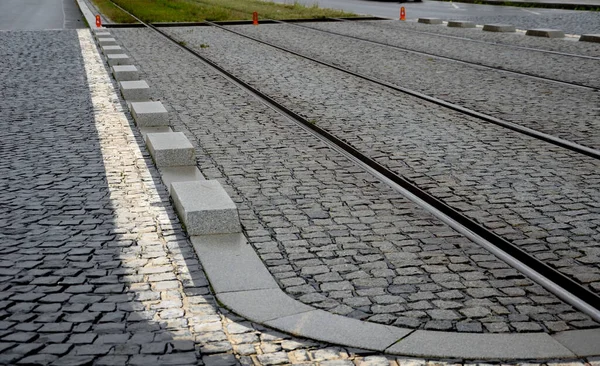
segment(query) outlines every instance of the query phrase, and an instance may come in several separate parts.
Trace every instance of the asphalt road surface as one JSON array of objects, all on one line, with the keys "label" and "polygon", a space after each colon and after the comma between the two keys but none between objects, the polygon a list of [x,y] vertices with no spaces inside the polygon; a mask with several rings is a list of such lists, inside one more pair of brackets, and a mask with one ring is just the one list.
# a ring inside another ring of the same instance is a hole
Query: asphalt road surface
[{"label": "asphalt road surface", "polygon": [[85,23],[81,14],[78,8],[75,0],[0,0],[0,30],[30,30],[53,29],[62,29],[85,28]]},{"label": "asphalt road surface", "polygon": [[[561,29],[568,34],[600,33],[600,12],[553,9],[525,8],[505,6],[472,4],[434,1],[410,2],[405,3],[357,0],[298,0],[301,4],[312,5],[316,3],[323,8],[341,9],[359,14],[370,15],[398,19],[401,5],[405,7],[407,20],[416,19],[420,17],[435,17],[447,20],[457,19],[474,21],[478,24],[493,23],[504,23],[513,24],[521,29],[540,28],[552,28]],[[275,0],[282,3],[291,3],[293,0]]]}]

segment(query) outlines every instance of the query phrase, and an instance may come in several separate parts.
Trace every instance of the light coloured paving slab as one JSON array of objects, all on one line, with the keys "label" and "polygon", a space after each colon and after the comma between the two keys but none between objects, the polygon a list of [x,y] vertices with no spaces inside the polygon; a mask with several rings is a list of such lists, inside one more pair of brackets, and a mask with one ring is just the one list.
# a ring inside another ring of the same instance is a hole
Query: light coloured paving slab
[{"label": "light coloured paving slab", "polygon": [[132,61],[127,54],[107,54],[106,56],[107,62],[110,66],[123,65],[132,65]]},{"label": "light coloured paving slab", "polygon": [[547,334],[543,333],[511,334],[492,334],[456,333],[418,330],[388,349],[389,353],[423,357],[454,357],[470,359],[538,359],[567,358],[575,356],[572,352]]},{"label": "light coloured paving slab", "polygon": [[204,180],[206,181],[183,182],[171,183],[171,194],[177,211],[184,224],[189,235],[208,235],[215,234],[236,233],[241,232],[241,227],[236,206],[218,181],[214,180]]},{"label": "light coloured paving slab", "polygon": [[115,39],[111,37],[99,37],[98,36],[97,41],[100,46],[105,45],[117,45],[117,43]]},{"label": "light coloured paving slab", "polygon": [[531,29],[526,31],[526,35],[531,36],[543,37],[550,38],[564,38],[564,33],[562,30],[550,29]]},{"label": "light coloured paving slab", "polygon": [[429,24],[442,24],[443,22],[441,19],[437,18],[418,18],[418,22],[420,23]]},{"label": "light coloured paving slab", "polygon": [[258,322],[263,322],[274,319],[316,310],[315,308],[304,304],[290,297],[279,289],[270,289],[222,293],[217,295],[218,299],[227,307],[234,311],[238,314],[250,320]]},{"label": "light coloured paving slab", "polygon": [[280,289],[278,285],[242,233],[233,234],[193,236],[189,237],[216,294],[243,291],[265,289]]},{"label": "light coloured paving slab", "polygon": [[[170,126],[158,126],[154,127],[138,127],[138,129],[142,135],[143,136],[145,142],[146,135],[149,133],[160,133],[173,132]],[[129,102],[127,107],[131,108]]]},{"label": "light coloured paving slab", "polygon": [[146,127],[149,126],[168,126],[168,113],[167,111],[161,102],[153,101],[151,102],[133,102],[129,104],[132,115],[137,125]]},{"label": "light coloured paving slab", "polygon": [[169,132],[165,133],[148,133],[145,138],[148,149],[157,167],[184,166],[196,166],[196,160],[195,151],[193,146],[182,132]]},{"label": "light coloured paving slab", "polygon": [[116,81],[130,81],[139,79],[139,72],[136,66],[132,65],[121,65],[117,66],[112,66],[112,73]]},{"label": "light coloured paving slab", "polygon": [[205,180],[205,178],[196,166],[181,166],[179,167],[164,167],[160,169],[161,177],[164,184],[168,188],[169,194],[171,191],[171,184],[175,182],[181,182],[196,181]]},{"label": "light coloured paving slab", "polygon": [[123,53],[123,49],[120,46],[116,45],[108,45],[104,46],[101,46],[101,49],[104,55],[115,54],[119,54]]},{"label": "light coloured paving slab", "polygon": [[372,350],[383,351],[396,342],[411,333],[412,330],[393,327],[358,320],[338,315],[332,314],[322,310],[312,311],[270,321],[265,322],[265,325],[299,336],[342,345]]},{"label": "light coloured paving slab", "polygon": [[588,330],[581,330],[567,331],[555,334],[552,337],[580,357],[595,356],[600,355],[600,329],[590,329]]},{"label": "light coloured paving slab", "polygon": [[103,30],[100,30],[93,32],[95,38],[97,39],[102,37],[103,38],[108,38],[112,37],[112,34],[105,29],[101,29]]},{"label": "light coloured paving slab", "polygon": [[131,81],[120,81],[119,86],[121,93],[124,99],[128,101],[149,101],[150,97],[150,88],[145,80],[135,80]]},{"label": "light coloured paving slab", "polygon": [[465,28],[475,28],[476,26],[477,25],[473,22],[469,21],[448,21],[447,25],[448,27]]},{"label": "light coloured paving slab", "polygon": [[483,31],[498,32],[516,32],[516,28],[514,25],[506,24],[487,24],[483,26]]},{"label": "light coloured paving slab", "polygon": [[600,43],[600,34],[583,34],[582,36],[581,34],[579,41],[591,42]]}]

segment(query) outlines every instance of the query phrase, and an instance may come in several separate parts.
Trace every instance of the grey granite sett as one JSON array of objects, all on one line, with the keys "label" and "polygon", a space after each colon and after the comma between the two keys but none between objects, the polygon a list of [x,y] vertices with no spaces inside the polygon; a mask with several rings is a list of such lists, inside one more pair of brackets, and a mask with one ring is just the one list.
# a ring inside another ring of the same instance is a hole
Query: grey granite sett
[{"label": "grey granite sett", "polygon": [[560,343],[569,349],[578,356],[583,357],[600,355],[600,329],[594,329],[567,331],[554,334],[552,337]]},{"label": "grey granite sett", "polygon": [[514,25],[506,24],[485,24],[483,27],[483,31],[498,32],[516,32],[516,28]]},{"label": "grey granite sett", "polygon": [[266,325],[292,334],[313,339],[365,349],[383,351],[390,346],[412,332],[412,330],[371,323],[329,313],[322,310],[316,310],[308,312],[294,315],[265,322]]},{"label": "grey granite sett", "polygon": [[475,28],[476,26],[474,22],[468,21],[460,21],[456,20],[454,21],[448,21],[447,27],[465,28]]},{"label": "grey granite sett", "polygon": [[112,73],[116,81],[124,81],[139,80],[139,73],[137,67],[133,65],[121,65],[117,66],[112,66]]},{"label": "grey granite sett", "polygon": [[124,99],[130,101],[148,101],[150,97],[150,88],[145,80],[136,80],[132,81],[120,81],[119,86],[121,93]]},{"label": "grey granite sett", "polygon": [[107,45],[105,46],[101,46],[101,48],[102,52],[106,55],[111,54],[118,54],[123,53],[123,49],[120,46],[116,45]]},{"label": "grey granite sett", "polygon": [[531,36],[543,37],[550,38],[564,38],[564,33],[562,30],[550,29],[529,29],[531,30],[527,30],[526,35]]},{"label": "grey granite sett", "polygon": [[510,334],[448,333],[450,332],[426,331],[417,330],[412,334],[388,349],[388,353],[415,356],[440,357],[456,357],[470,359],[535,359],[562,358],[575,357],[573,353],[550,336],[544,333]]},{"label": "grey granite sett", "polygon": [[168,187],[169,192],[171,192],[171,183],[176,182],[181,182],[194,181],[205,180],[205,178],[196,166],[177,166],[175,167],[164,167],[160,168],[161,177],[164,185]]},{"label": "grey granite sett", "polygon": [[166,133],[148,133],[145,138],[148,149],[157,166],[159,167],[180,166],[196,166],[196,158],[194,148],[185,135],[181,132],[168,132]]},{"label": "grey granite sett", "polygon": [[240,233],[232,234],[192,236],[191,241],[200,261],[208,276],[212,287],[217,295],[228,292],[264,289],[279,289],[279,285],[275,281],[262,262],[252,247],[248,244],[244,235]]},{"label": "grey granite sett", "polygon": [[579,41],[591,42],[600,43],[600,34],[584,34],[580,36]]},{"label": "grey granite sett", "polygon": [[131,65],[132,62],[130,58],[125,54],[107,54],[106,56],[107,62],[110,66],[123,65]]},{"label": "grey granite sett", "polygon": [[207,181],[177,182],[171,184],[171,193],[176,209],[184,224],[189,235],[201,235],[234,233],[241,232],[241,227],[236,206],[218,181],[214,180],[205,180]]},{"label": "grey granite sett", "polygon": [[138,126],[168,126],[168,115],[167,111],[161,102],[154,101],[152,102],[132,102],[130,105],[132,115],[135,121]]},{"label": "grey granite sett", "polygon": [[115,39],[111,37],[98,37],[97,40],[98,44],[102,46],[103,45],[117,45],[117,43]]},{"label": "grey granite sett", "polygon": [[420,23],[429,24],[442,24],[443,22],[441,19],[437,18],[418,18],[418,22]]},{"label": "grey granite sett", "polygon": [[238,292],[222,293],[217,296],[220,301],[226,306],[238,314],[253,321],[262,322],[288,316],[315,310],[315,308],[304,304],[292,298],[279,289],[265,289],[261,290],[243,291]]}]

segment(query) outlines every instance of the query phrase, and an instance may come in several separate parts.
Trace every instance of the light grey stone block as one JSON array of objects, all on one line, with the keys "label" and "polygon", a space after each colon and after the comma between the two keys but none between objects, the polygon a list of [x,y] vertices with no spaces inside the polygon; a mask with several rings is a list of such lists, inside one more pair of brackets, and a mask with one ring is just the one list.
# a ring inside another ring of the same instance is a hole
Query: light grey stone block
[{"label": "light grey stone block", "polygon": [[511,334],[488,334],[466,333],[455,333],[418,330],[388,349],[388,353],[422,357],[433,357],[471,359],[533,359],[566,358],[574,357],[574,354],[546,333]]},{"label": "light grey stone block", "polygon": [[580,357],[600,356],[600,329],[590,329],[586,330],[581,330],[567,331],[554,334],[552,337]]},{"label": "light grey stone block", "polygon": [[217,180],[207,180],[205,181],[183,182],[171,183],[171,192],[174,203],[178,213],[184,224],[189,235],[202,235],[232,233],[236,233],[241,231],[237,208],[234,203]]},{"label": "light grey stone block", "polygon": [[196,162],[195,151],[193,146],[182,132],[169,132],[165,133],[148,133],[145,138],[148,149],[157,166],[159,167],[176,166],[195,166]]},{"label": "light grey stone block", "polygon": [[218,299],[227,307],[236,313],[252,321],[261,322],[289,316],[315,310],[315,308],[304,304],[292,298],[279,289],[266,289],[262,290],[256,290],[235,292],[223,293],[217,295]]},{"label": "light grey stone block", "polygon": [[102,37],[103,38],[108,38],[112,37],[112,34],[105,29],[102,29],[94,32],[94,37],[97,39]]},{"label": "light grey stone block", "polygon": [[137,80],[133,81],[120,81],[119,86],[121,93],[124,99],[130,101],[148,101],[150,97],[150,88],[145,80]]},{"label": "light grey stone block", "polygon": [[483,26],[483,31],[498,32],[516,32],[516,28],[514,25],[504,24],[487,24]]},{"label": "light grey stone block", "polygon": [[122,65],[118,66],[112,66],[112,73],[116,81],[130,81],[139,79],[139,72],[136,66],[132,65]]},{"label": "light grey stone block", "polygon": [[247,242],[245,236],[241,233],[232,234],[191,236],[191,242],[196,252],[216,294],[232,292],[266,289],[279,289],[279,286],[273,278],[254,250]]},{"label": "light grey stone block", "polygon": [[420,23],[429,24],[442,24],[443,22],[441,19],[437,18],[418,18],[418,22]]},{"label": "light grey stone block", "polygon": [[132,62],[128,55],[124,54],[108,54],[107,56],[106,54],[107,62],[110,66],[123,65],[131,65]]},{"label": "light grey stone block", "polygon": [[119,54],[123,53],[123,49],[119,46],[115,45],[108,45],[104,46],[101,46],[101,51],[102,49],[103,54],[107,55],[110,54]]},{"label": "light grey stone block", "polygon": [[161,177],[163,182],[166,187],[168,187],[169,193],[171,192],[171,184],[175,182],[181,182],[196,181],[205,180],[205,178],[196,166],[181,166],[177,167],[164,167],[160,168]]},{"label": "light grey stone block", "polygon": [[[140,127],[138,128],[144,139],[144,142],[148,133],[160,133],[173,132],[171,128],[168,126],[157,126],[155,127]],[[131,110],[130,104],[128,101],[128,106]]]},{"label": "light grey stone block", "polygon": [[117,43],[115,39],[111,37],[98,37],[97,40],[98,44],[102,46],[103,45],[117,45]]},{"label": "light grey stone block", "polygon": [[168,126],[168,113],[162,103],[154,101],[152,102],[134,102],[130,103],[131,113],[137,125],[146,127],[149,126]]},{"label": "light grey stone block", "polygon": [[600,43],[600,34],[584,34],[580,36],[579,41],[591,42]]},{"label": "light grey stone block", "polygon": [[475,28],[476,26],[474,22],[466,21],[448,21],[447,27],[467,28]]},{"label": "light grey stone block", "polygon": [[531,29],[526,31],[526,35],[531,36],[543,37],[550,38],[564,38],[564,33],[562,30],[550,29]]},{"label": "light grey stone block", "polygon": [[408,335],[412,330],[372,323],[332,314],[322,310],[316,310],[308,312],[277,319],[265,322],[265,325],[290,333],[294,335],[342,345],[364,349],[383,351],[399,340]]}]

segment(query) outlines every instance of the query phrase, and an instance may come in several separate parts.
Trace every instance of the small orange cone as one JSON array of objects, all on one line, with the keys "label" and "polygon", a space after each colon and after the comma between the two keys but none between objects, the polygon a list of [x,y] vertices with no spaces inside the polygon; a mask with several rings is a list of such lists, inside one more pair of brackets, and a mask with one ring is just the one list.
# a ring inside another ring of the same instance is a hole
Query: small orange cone
[{"label": "small orange cone", "polygon": [[403,21],[405,20],[406,13],[405,12],[405,8],[403,7],[401,7],[400,12],[400,20]]},{"label": "small orange cone", "polygon": [[253,25],[257,26],[258,24],[258,14],[257,12],[253,12]]},{"label": "small orange cone", "polygon": [[96,27],[99,27],[97,28],[101,27],[101,19],[100,15],[96,15]]}]

